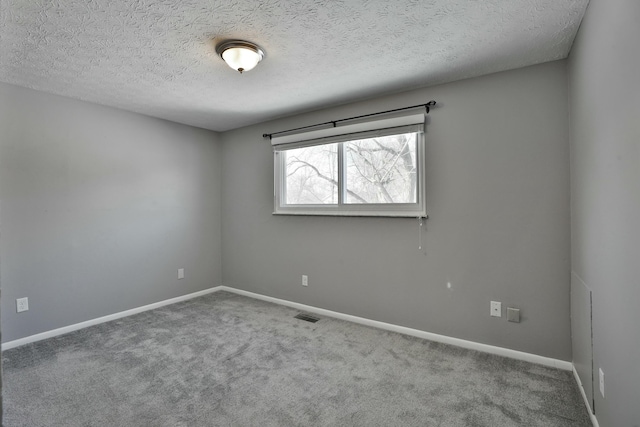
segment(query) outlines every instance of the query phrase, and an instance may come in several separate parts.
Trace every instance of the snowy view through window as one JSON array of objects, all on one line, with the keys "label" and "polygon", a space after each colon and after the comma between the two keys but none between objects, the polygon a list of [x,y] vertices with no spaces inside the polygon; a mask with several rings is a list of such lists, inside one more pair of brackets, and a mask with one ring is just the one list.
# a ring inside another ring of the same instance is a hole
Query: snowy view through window
[{"label": "snowy view through window", "polygon": [[[340,185],[344,186],[344,204],[404,204],[417,202],[417,173],[416,164],[417,132],[403,134],[291,149],[286,151],[285,168],[286,205],[316,205],[339,204]],[[339,178],[340,174],[338,156],[341,149],[344,166],[343,183]]]}]

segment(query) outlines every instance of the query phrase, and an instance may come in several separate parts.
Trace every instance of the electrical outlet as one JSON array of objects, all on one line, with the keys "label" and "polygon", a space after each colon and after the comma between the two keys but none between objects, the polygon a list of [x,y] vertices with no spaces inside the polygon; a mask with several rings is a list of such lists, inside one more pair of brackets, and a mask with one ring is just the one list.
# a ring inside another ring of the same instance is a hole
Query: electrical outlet
[{"label": "electrical outlet", "polygon": [[599,370],[599,389],[602,396],[604,399],[604,374],[602,369],[600,367]]},{"label": "electrical outlet", "polygon": [[27,311],[29,310],[28,299],[29,298],[26,297],[22,298],[16,299],[16,308],[18,313],[22,312]]},{"label": "electrical outlet", "polygon": [[490,315],[494,317],[501,317],[501,302],[493,301],[491,301],[490,310]]},{"label": "electrical outlet", "polygon": [[302,275],[302,286],[308,286],[308,276],[306,275]]},{"label": "electrical outlet", "polygon": [[178,279],[184,279],[185,275],[185,269],[183,268],[179,268],[178,271]]}]

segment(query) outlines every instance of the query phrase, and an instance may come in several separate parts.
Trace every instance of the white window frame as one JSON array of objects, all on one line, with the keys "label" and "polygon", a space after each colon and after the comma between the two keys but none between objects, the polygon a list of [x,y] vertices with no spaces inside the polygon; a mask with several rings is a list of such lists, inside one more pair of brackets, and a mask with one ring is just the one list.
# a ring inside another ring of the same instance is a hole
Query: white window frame
[{"label": "white window frame", "polygon": [[[284,138],[274,145],[274,215],[317,215],[340,216],[410,217],[426,217],[426,196],[424,118],[424,111],[422,111],[422,124],[416,124],[415,112],[413,118],[402,124],[404,115],[400,119],[396,118],[370,121],[365,124],[365,131],[360,124],[345,126],[342,130],[333,128],[308,132],[302,135],[289,135]],[[362,204],[343,203],[346,198],[344,154],[343,144],[351,141],[378,136],[387,136],[416,132],[416,163],[417,185],[416,203]],[[338,204],[304,204],[298,205],[286,204],[286,157],[285,152],[291,149],[338,143]],[[383,127],[400,122],[401,126]],[[345,130],[356,130],[356,132],[345,132]],[[410,121],[414,124],[405,124]]]}]

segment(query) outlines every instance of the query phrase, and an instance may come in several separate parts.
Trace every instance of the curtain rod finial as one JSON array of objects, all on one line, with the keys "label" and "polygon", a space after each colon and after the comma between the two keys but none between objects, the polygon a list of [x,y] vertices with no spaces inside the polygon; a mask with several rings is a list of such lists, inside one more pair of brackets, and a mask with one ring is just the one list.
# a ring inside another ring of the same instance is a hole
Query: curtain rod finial
[{"label": "curtain rod finial", "polygon": [[436,101],[432,100],[425,104],[426,110],[427,115],[430,111],[430,107],[432,107],[436,105]]}]

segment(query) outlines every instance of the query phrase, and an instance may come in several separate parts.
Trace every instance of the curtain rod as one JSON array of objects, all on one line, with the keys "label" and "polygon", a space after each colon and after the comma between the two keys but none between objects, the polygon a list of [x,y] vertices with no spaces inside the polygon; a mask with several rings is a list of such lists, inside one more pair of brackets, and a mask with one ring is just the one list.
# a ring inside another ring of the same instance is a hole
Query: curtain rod
[{"label": "curtain rod", "polygon": [[336,127],[336,124],[345,121],[353,120],[363,118],[394,112],[425,106],[427,115],[430,111],[430,107],[436,106],[436,101],[432,100],[425,104],[421,104],[395,109],[374,113],[363,115],[321,123],[282,131],[280,131],[268,134],[267,133],[263,134],[263,138],[267,138],[271,139],[275,135],[301,130],[307,129],[330,124],[333,124],[333,127]]}]

